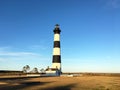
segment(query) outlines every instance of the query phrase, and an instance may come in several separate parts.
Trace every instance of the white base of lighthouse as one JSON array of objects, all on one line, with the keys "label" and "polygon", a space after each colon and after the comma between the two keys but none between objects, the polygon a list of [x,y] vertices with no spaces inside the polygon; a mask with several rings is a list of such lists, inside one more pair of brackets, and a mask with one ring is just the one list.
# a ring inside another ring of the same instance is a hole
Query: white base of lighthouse
[{"label": "white base of lighthouse", "polygon": [[52,63],[52,68],[55,68],[61,71],[61,63]]}]

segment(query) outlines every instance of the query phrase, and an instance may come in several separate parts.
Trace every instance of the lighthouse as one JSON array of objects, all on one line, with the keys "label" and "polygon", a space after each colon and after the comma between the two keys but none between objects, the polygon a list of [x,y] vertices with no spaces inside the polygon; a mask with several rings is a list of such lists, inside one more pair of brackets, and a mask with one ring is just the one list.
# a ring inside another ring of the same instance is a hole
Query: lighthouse
[{"label": "lighthouse", "polygon": [[61,72],[61,56],[60,43],[60,33],[61,31],[58,24],[56,24],[55,27],[54,31],[53,29],[54,35],[54,39],[53,52],[52,64],[52,68],[57,69]]},{"label": "lighthouse", "polygon": [[51,68],[47,67],[46,71],[45,69],[46,73],[46,76],[60,76],[60,75],[62,71],[61,70],[61,56],[60,43],[60,33],[61,31],[58,24],[56,24],[54,30],[53,29],[54,34],[54,38],[53,47],[53,51],[52,62],[52,66]]}]

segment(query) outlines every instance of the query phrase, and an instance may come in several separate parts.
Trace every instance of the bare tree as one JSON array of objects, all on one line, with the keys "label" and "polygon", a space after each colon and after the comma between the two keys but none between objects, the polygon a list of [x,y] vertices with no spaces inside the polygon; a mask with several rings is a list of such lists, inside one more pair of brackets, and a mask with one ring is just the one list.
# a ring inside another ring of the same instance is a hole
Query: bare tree
[{"label": "bare tree", "polygon": [[34,73],[38,73],[38,69],[36,68],[37,67],[33,68],[32,72]]},{"label": "bare tree", "polygon": [[30,67],[31,66],[27,65],[23,67],[23,73],[28,73],[29,69],[30,71]]},{"label": "bare tree", "polygon": [[38,69],[35,67],[29,72],[32,73],[38,73]]},{"label": "bare tree", "polygon": [[45,73],[45,71],[43,68],[41,69],[40,70],[41,73]]},{"label": "bare tree", "polygon": [[27,73],[25,65],[22,70],[24,72],[22,73]]}]

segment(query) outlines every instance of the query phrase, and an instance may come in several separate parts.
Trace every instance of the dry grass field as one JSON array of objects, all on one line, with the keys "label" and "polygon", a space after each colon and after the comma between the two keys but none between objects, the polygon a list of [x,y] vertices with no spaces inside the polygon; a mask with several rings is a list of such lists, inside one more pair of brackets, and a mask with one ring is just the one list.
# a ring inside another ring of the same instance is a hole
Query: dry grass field
[{"label": "dry grass field", "polygon": [[39,77],[29,78],[31,77],[27,78],[25,77],[19,78],[0,78],[0,90],[120,90],[120,77],[110,76],[111,77],[107,76],[83,76],[79,77]]}]

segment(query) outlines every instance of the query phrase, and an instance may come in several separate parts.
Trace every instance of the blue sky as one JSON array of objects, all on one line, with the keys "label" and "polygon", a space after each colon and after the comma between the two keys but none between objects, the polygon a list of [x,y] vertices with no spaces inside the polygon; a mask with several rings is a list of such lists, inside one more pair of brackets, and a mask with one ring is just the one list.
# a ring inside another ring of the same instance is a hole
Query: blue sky
[{"label": "blue sky", "polygon": [[120,15],[120,0],[0,0],[0,70],[22,70],[22,66],[29,65],[31,68],[36,67],[39,69],[44,68],[51,65],[52,61],[53,41],[53,30],[56,23],[60,24],[61,34],[61,46],[62,68],[63,72],[120,72]]}]

